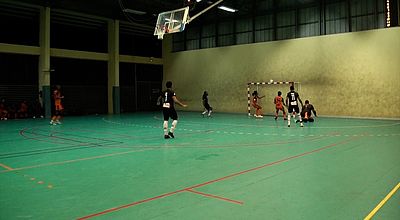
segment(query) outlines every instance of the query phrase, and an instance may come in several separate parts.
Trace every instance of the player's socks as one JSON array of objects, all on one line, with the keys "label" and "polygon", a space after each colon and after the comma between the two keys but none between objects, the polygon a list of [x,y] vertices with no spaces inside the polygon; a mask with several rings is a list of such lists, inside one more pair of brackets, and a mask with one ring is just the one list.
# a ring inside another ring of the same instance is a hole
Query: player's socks
[{"label": "player's socks", "polygon": [[167,138],[166,136],[168,136],[168,121],[164,121],[163,126],[164,133],[164,137]]},{"label": "player's socks", "polygon": [[304,126],[301,115],[299,114],[298,114],[300,125],[302,128]]},{"label": "player's socks", "polygon": [[176,130],[176,126],[178,122],[177,120],[173,120],[172,125],[168,134],[172,133],[173,135],[175,128]]}]

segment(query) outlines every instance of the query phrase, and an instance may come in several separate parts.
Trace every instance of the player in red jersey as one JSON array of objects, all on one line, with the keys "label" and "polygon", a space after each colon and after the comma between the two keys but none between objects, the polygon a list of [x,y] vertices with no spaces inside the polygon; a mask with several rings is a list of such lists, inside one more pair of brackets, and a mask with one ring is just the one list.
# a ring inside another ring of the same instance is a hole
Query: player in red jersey
[{"label": "player in red jersey", "polygon": [[262,111],[261,112],[262,107],[258,104],[258,99],[260,99],[266,96],[258,96],[258,92],[256,91],[255,90],[252,94],[253,98],[252,102],[252,106],[256,109],[256,111],[254,115],[255,117],[259,118],[263,118]]},{"label": "player in red jersey", "polygon": [[281,91],[278,91],[278,95],[274,98],[274,104],[276,105],[276,109],[275,120],[277,120],[278,114],[280,110],[283,112],[283,117],[285,121],[286,119],[286,113],[284,107],[284,102]]},{"label": "player in red jersey", "polygon": [[61,88],[58,84],[53,92],[54,105],[54,109],[55,113],[52,117],[50,124],[54,125],[62,123],[60,121],[62,113],[64,109],[64,108],[61,101],[64,97],[65,96],[61,95]]}]

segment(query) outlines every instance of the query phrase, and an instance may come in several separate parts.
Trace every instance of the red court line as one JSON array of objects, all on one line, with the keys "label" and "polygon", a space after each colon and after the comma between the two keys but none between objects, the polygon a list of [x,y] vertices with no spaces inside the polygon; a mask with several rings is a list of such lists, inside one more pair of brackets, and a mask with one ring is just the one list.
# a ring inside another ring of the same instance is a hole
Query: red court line
[{"label": "red court line", "polygon": [[186,191],[197,194],[207,197],[210,197],[218,199],[229,202],[242,205],[244,203],[240,201],[239,201],[226,198],[214,195],[201,192],[189,189],[186,190]]},{"label": "red court line", "polygon": [[9,171],[15,170],[14,169],[4,164],[0,163],[0,166],[4,168]]},{"label": "red court line", "polygon": [[221,181],[250,172],[288,161],[294,159],[301,157],[324,150],[334,147],[338,145],[347,143],[356,138],[351,137],[340,142],[331,144],[317,149],[300,154],[289,157],[273,162],[269,163],[253,168],[249,169],[226,176],[206,182],[168,193],[138,201],[128,204],[116,207],[92,214],[82,217],[78,218],[78,220],[83,220],[102,215],[112,212],[116,211],[133,206],[143,203],[166,197],[182,192],[190,190],[207,185],[213,183]]}]

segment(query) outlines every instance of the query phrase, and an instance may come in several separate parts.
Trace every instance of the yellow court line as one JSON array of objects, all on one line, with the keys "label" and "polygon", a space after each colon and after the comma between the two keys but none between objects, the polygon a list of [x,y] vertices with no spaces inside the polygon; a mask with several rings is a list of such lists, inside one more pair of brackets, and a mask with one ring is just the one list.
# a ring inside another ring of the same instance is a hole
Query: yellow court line
[{"label": "yellow court line", "polygon": [[368,220],[372,218],[376,213],[390,198],[400,187],[400,181],[391,191],[375,208],[369,213],[369,215],[364,218],[364,220]]},{"label": "yellow court line", "polygon": [[4,164],[0,163],[0,166],[4,168],[9,171],[14,170],[14,169]]}]

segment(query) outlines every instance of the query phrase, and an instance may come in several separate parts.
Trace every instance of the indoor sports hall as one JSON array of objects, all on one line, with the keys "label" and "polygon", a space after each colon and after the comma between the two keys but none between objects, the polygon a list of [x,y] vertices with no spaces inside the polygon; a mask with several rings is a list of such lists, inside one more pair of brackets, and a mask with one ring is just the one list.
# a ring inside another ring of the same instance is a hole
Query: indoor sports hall
[{"label": "indoor sports hall", "polygon": [[[400,55],[399,0],[212,0],[135,0],[80,1],[76,0],[0,0],[0,71],[0,219],[200,219],[291,219],[307,220],[366,219],[396,220],[400,218],[400,107]],[[282,95],[284,115],[280,112],[276,116],[278,91]],[[308,113],[309,102],[314,108]]]}]

